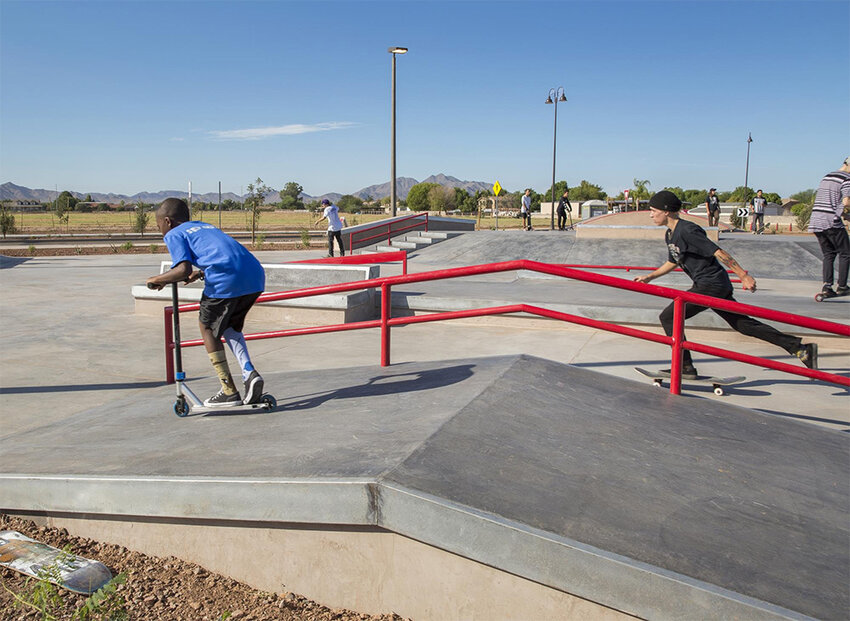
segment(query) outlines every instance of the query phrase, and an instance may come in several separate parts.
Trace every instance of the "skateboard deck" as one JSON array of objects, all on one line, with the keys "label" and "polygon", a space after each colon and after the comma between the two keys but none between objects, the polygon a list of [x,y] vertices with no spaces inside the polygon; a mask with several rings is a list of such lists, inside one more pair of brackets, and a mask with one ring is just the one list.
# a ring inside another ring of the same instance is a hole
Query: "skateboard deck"
[{"label": "skateboard deck", "polygon": [[109,569],[99,561],[93,561],[34,540],[16,531],[0,530],[0,565],[4,566],[31,577],[46,580],[70,591],[83,594],[91,594],[106,585],[113,577]]},{"label": "skateboard deck", "polygon": [[[706,376],[698,376],[696,379],[690,379],[682,378],[682,384],[693,383],[711,384],[715,393],[719,396],[724,394],[723,387],[733,385],[747,380],[745,376],[720,377]],[[670,379],[670,374],[659,371],[650,371],[635,366],[635,370],[642,375],[653,380],[654,385],[658,387],[662,387],[662,382]]]}]

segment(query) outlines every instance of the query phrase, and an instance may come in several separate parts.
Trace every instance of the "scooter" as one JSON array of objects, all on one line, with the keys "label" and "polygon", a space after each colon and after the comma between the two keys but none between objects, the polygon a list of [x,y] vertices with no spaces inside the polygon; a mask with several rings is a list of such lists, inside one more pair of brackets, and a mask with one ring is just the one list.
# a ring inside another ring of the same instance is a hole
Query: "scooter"
[{"label": "scooter", "polygon": [[186,417],[189,413],[196,414],[215,412],[245,412],[257,410],[271,411],[277,404],[276,399],[268,393],[263,394],[259,403],[249,404],[239,404],[231,406],[204,406],[203,402],[185,383],[186,376],[182,367],[182,359],[179,317],[178,283],[172,283],[173,333],[175,352],[175,374],[177,397],[173,407],[175,414],[180,417]]}]

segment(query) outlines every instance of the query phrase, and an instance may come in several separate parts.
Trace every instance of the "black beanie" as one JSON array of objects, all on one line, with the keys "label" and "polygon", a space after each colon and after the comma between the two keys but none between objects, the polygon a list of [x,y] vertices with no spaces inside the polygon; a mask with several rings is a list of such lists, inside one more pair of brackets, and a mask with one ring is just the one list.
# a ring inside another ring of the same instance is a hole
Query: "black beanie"
[{"label": "black beanie", "polygon": [[669,212],[675,212],[681,209],[682,204],[679,198],[673,193],[667,190],[663,190],[654,194],[649,201],[649,207]]}]

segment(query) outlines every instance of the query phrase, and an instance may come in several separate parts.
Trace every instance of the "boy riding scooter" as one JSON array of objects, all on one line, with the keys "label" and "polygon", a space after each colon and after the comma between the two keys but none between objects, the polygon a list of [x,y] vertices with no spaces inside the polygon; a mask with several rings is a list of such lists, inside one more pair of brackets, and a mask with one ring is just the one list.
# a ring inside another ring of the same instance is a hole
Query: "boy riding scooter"
[{"label": "boy riding scooter", "polygon": [[[211,224],[191,220],[188,205],[182,199],[170,198],[162,202],[156,212],[156,222],[172,258],[172,267],[164,273],[148,278],[146,283],[149,288],[159,290],[168,284],[180,282],[191,283],[203,277],[205,285],[200,304],[199,325],[207,353],[221,383],[221,391],[203,402],[204,407],[228,407],[236,405],[259,403],[263,392],[263,379],[252,365],[242,331],[246,315],[264,289],[265,283],[264,271],[258,260],[238,242]],[[222,336],[238,360],[244,382],[244,402],[236,388],[227,363]]]}]

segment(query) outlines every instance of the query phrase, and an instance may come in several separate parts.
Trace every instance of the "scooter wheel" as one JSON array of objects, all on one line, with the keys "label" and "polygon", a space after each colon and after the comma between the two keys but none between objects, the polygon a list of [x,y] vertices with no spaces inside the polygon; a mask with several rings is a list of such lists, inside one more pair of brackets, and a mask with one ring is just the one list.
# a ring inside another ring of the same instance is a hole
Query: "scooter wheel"
[{"label": "scooter wheel", "polygon": [[276,407],[277,403],[275,398],[271,395],[267,394],[263,395],[261,400],[263,404],[265,410],[269,411]]},{"label": "scooter wheel", "polygon": [[181,396],[175,402],[173,407],[175,414],[179,417],[183,417],[187,416],[190,410],[189,406],[185,398]]},{"label": "scooter wheel", "polygon": [[822,293],[819,293],[815,295],[815,301],[818,302],[823,302],[823,301],[825,297]]}]

